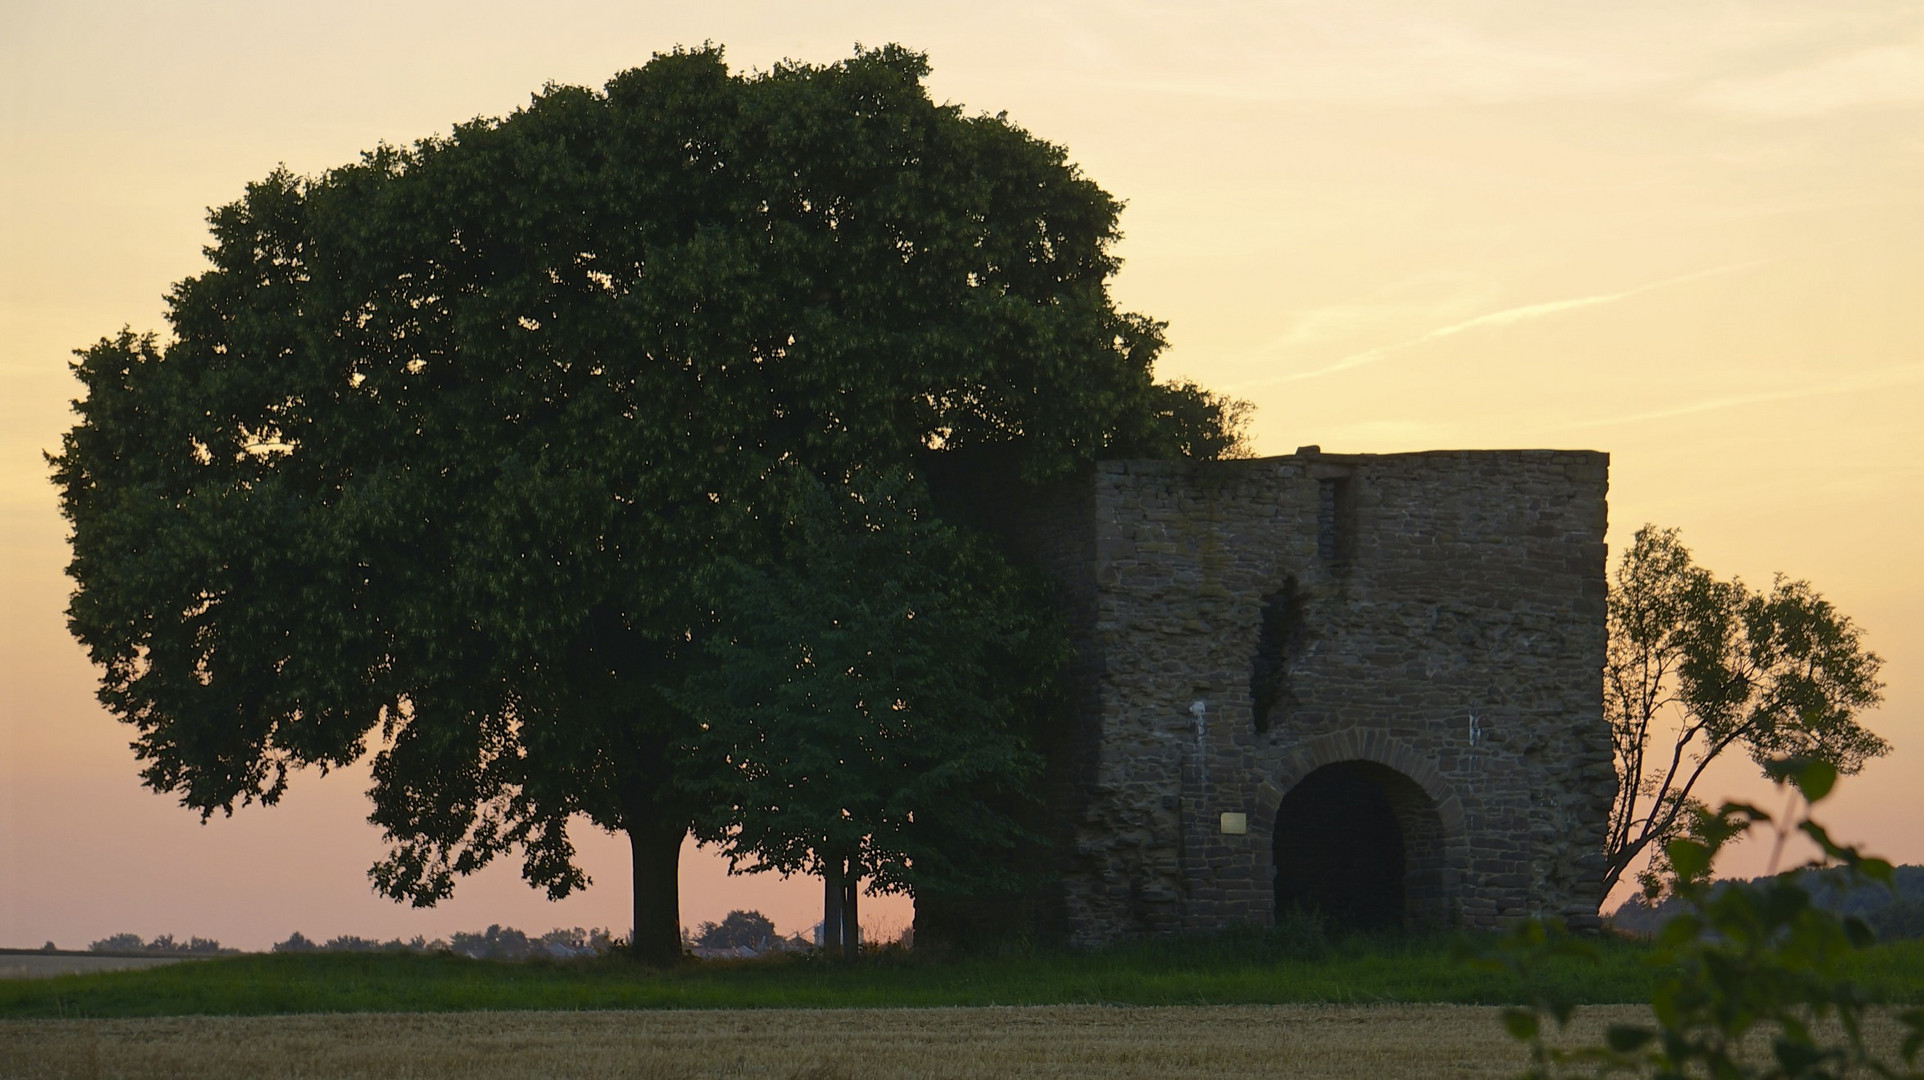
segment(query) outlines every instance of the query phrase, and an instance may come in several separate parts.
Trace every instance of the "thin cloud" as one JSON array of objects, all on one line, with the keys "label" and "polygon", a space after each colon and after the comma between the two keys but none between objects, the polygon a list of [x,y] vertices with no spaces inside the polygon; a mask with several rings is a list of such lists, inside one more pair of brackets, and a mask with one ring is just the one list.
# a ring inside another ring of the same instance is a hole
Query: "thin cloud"
[{"label": "thin cloud", "polygon": [[1105,6],[1103,20],[1088,20],[1077,6],[1055,5],[1021,8],[1074,29],[1067,57],[1051,57],[1051,71],[1073,66],[1076,82],[1120,91],[1239,102],[1400,107],[1569,100],[1615,100],[1670,104],[1680,95],[1714,80],[1742,81],[1760,75],[1757,57],[1804,57],[1847,32],[1863,47],[1906,38],[1916,26],[1898,4],[1890,13],[1840,19],[1833,6],[1802,0],[1763,11],[1744,5],[1578,5],[1553,9],[1519,0],[1435,3],[1389,7],[1332,0],[1222,0],[1202,5],[1174,0],[1124,0]]},{"label": "thin cloud", "polygon": [[[1186,97],[1277,104],[1347,104],[1371,106],[1431,106],[1447,102],[1488,104],[1561,98],[1608,98],[1675,81],[1677,73],[1647,66],[1631,50],[1599,50],[1568,39],[1549,41],[1516,40],[1460,19],[1375,15],[1343,6],[1318,11],[1315,4],[1265,17],[1246,12],[1242,19],[1223,19],[1216,33],[1197,39],[1194,8],[1184,5],[1180,27],[1169,28],[1199,52],[1172,77],[1100,80],[1110,89]],[[1225,63],[1224,48],[1239,59]]]},{"label": "thin cloud", "polygon": [[1560,426],[1565,429],[1582,429],[1623,425],[1690,416],[1742,406],[1856,393],[1924,382],[1924,363],[1911,363],[1880,368],[1852,377],[1775,390],[1724,396],[1676,406],[1612,417],[1570,422]]},{"label": "thin cloud", "polygon": [[1490,312],[1428,331],[1415,337],[1350,355],[1322,368],[1233,384],[1225,389],[1236,390],[1300,381],[1340,373],[1369,365],[1409,349],[1473,330],[1507,326],[1616,302],[1654,291],[1759,265],[1755,260],[1697,271],[1617,292],[1543,302]]},{"label": "thin cloud", "polygon": [[1902,44],[1872,47],[1804,67],[1755,78],[1718,81],[1703,89],[1694,99],[1700,106],[1764,118],[1790,118],[1814,116],[1850,108],[1924,105],[1924,40]]},{"label": "thin cloud", "polygon": [[1434,319],[1441,313],[1467,312],[1486,303],[1492,290],[1478,288],[1473,296],[1443,304],[1407,301],[1391,303],[1335,304],[1294,310],[1283,315],[1286,327],[1283,332],[1251,350],[1252,355],[1268,357],[1320,342],[1356,337],[1372,328]]}]

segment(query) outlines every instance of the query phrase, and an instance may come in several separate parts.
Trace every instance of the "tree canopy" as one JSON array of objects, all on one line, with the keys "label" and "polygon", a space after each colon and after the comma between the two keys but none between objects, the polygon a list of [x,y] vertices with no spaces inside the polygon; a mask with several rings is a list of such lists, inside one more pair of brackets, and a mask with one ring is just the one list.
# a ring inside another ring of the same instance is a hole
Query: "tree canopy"
[{"label": "tree canopy", "polygon": [[1607,836],[1605,896],[1646,851],[1656,856],[1641,878],[1647,890],[1660,891],[1666,878],[1665,849],[1707,808],[1692,793],[1711,762],[1731,747],[1741,747],[1762,770],[1791,757],[1850,774],[1889,750],[1889,744],[1857,722],[1856,715],[1881,701],[1880,658],[1862,647],[1858,627],[1806,582],[1778,577],[1768,592],[1756,592],[1737,579],[1721,580],[1695,563],[1676,530],[1644,525],[1624,552],[1610,585],[1604,709],[1612,731],[1619,786]]},{"label": "tree canopy", "polygon": [[[684,835],[708,807],[756,807],[687,703],[688,679],[726,652],[711,629],[740,623],[743,580],[794,588],[835,587],[817,571],[839,542],[795,525],[792,475],[807,476],[831,504],[886,476],[912,505],[928,455],[991,447],[1037,482],[1102,456],[1233,453],[1239,408],[1194,386],[1153,383],[1162,325],[1111,303],[1119,204],[1047,144],[1000,116],[972,116],[928,98],[924,57],[891,45],[831,65],[783,64],[765,73],[731,74],[717,48],[663,54],[596,89],[552,85],[507,119],[473,121],[408,147],[382,146],[317,177],[277,171],[211,214],[210,267],[168,293],[169,339],[123,331],[80,353],[78,421],[52,460],[73,534],[71,628],[103,670],[102,701],[137,733],[144,782],[204,814],[280,799],[293,769],[344,767],[373,751],[372,817],[394,845],[372,877],[386,895],[430,905],[500,853],[519,852],[526,879],[558,898],[586,884],[568,835],[574,817],[628,834],[634,851],[636,951],[662,959],[680,950],[674,864]],[[928,540],[883,545],[903,583],[955,571],[959,541],[899,513],[888,521]],[[709,816],[712,834],[760,835]]]}]

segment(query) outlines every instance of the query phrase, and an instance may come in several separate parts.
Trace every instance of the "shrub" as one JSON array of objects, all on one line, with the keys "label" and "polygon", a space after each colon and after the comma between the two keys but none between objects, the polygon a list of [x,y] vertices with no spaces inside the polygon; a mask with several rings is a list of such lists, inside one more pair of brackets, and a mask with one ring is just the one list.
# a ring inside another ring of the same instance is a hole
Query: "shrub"
[{"label": "shrub", "polygon": [[[1785,759],[1767,767],[1772,778],[1795,787],[1791,809],[1780,822],[1754,806],[1736,803],[1697,813],[1688,835],[1667,843],[1668,886],[1680,910],[1661,926],[1650,961],[1663,971],[1651,1000],[1656,1025],[1610,1025],[1603,1045],[1553,1050],[1545,1041],[1546,1017],[1562,1029],[1575,1012],[1569,999],[1539,990],[1525,1006],[1506,1009],[1502,1018],[1508,1034],[1530,1046],[1532,1065],[1526,1076],[1546,1080],[1581,1068],[1594,1075],[1633,1074],[1670,1078],[1708,1076],[1724,1080],[1820,1080],[1864,1069],[1879,1076],[1912,1075],[1872,1053],[1862,1037],[1863,1015],[1877,1003],[1842,973],[1850,953],[1873,944],[1876,936],[1862,917],[1831,911],[1813,901],[1813,893],[1831,889],[1839,896],[1869,884],[1893,887],[1892,865],[1834,841],[1810,816],[1810,808],[1829,794],[1837,777],[1835,766],[1813,759]],[[1794,830],[1816,842],[1823,854],[1800,874],[1711,884],[1710,867],[1722,848],[1757,829],[1773,831],[1778,852]],[[1545,958],[1558,955],[1595,956],[1594,947],[1538,921],[1521,925],[1487,963],[1536,977]],[[1924,1008],[1897,1014],[1910,1031],[1899,1053],[1908,1068],[1924,1045]],[[1768,1042],[1767,1060],[1755,1051],[1759,1037]]]}]

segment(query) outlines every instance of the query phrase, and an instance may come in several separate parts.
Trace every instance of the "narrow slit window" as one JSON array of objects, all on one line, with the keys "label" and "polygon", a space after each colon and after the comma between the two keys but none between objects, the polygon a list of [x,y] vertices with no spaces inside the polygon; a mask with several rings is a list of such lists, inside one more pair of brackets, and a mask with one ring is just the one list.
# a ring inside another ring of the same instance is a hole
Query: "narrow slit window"
[{"label": "narrow slit window", "polygon": [[1350,480],[1342,478],[1319,480],[1319,493],[1317,543],[1319,557],[1326,562],[1339,563],[1347,562],[1352,556],[1354,547],[1353,511]]},{"label": "narrow slit window", "polygon": [[1290,684],[1290,664],[1302,638],[1301,603],[1295,594],[1294,583],[1290,582],[1281,590],[1265,598],[1260,614],[1256,654],[1253,658],[1250,687],[1254,726],[1258,732],[1266,732],[1278,718],[1284,716],[1294,700]]}]

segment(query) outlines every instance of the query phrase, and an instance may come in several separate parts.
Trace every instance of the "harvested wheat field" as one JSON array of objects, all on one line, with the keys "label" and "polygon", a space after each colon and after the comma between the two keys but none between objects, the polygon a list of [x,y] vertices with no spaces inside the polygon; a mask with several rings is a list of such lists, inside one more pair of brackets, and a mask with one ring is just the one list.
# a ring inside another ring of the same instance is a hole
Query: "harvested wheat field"
[{"label": "harvested wheat field", "polygon": [[[56,1021],[0,1021],[0,1078],[121,1077],[406,1078],[792,1078],[802,1080],[889,1078],[1200,1078],[1349,1077],[1373,1079],[1512,1076],[1524,1066],[1524,1052],[1502,1034],[1494,1007],[1393,1005],[1371,1007],[1290,1005],[1222,1007],[1133,1007],[1069,1006],[876,1010],[795,1010],[376,1014]],[[1642,1010],[1625,1006],[1583,1010],[1593,1035],[1606,1018],[1626,1019]]]},{"label": "harvested wheat field", "polygon": [[[1524,1051],[1502,1035],[1494,1007],[1437,1005],[1330,1006],[1287,1005],[1216,1007],[1063,1006],[862,1010],[722,1010],[299,1015],[270,1017],[192,1017],[133,1020],[0,1021],[0,1076],[8,1080],[135,1077],[144,1078],[456,1078],[779,1078],[783,1080],[868,1080],[872,1078],[1033,1078],[1039,1080],[1323,1077],[1365,1080],[1515,1076],[1525,1065]],[[1597,1041],[1605,1024],[1649,1018],[1641,1005],[1582,1008],[1570,1037]],[[1873,1043],[1893,1049],[1902,1035],[1887,1015],[1867,1024]]]}]

